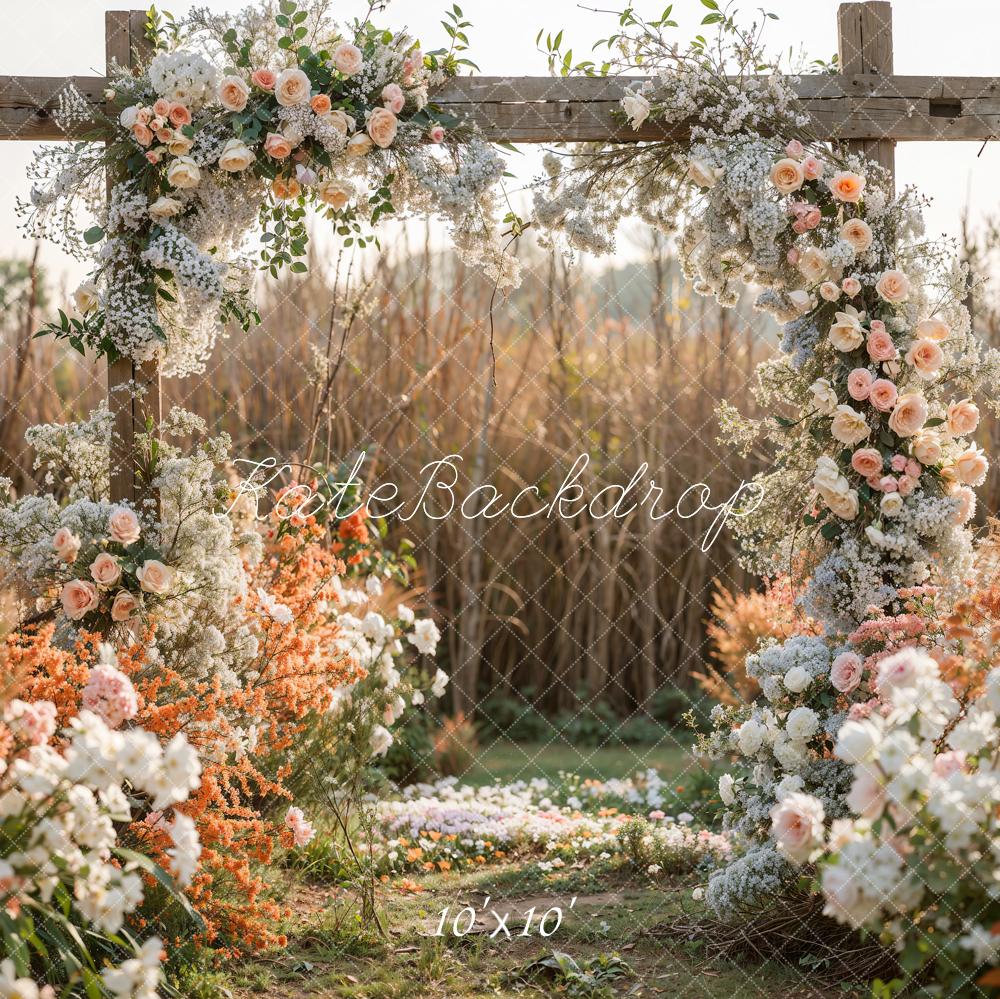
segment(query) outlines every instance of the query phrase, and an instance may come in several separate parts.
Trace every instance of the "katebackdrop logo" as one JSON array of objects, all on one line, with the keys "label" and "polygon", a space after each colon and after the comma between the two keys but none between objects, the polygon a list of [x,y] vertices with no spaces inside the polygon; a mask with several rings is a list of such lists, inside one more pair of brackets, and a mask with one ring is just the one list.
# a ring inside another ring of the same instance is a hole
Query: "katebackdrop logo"
[{"label": "katebackdrop logo", "polygon": [[[269,458],[259,461],[237,458],[234,464],[248,468],[248,474],[240,481],[230,508],[250,501],[255,518],[260,516],[260,503],[267,500],[273,491],[283,488],[280,518],[318,514],[325,507],[337,520],[349,517],[365,506],[373,517],[407,522],[420,515],[430,520],[443,520],[453,516],[491,521],[505,516],[518,522],[537,518],[574,520],[586,510],[595,521],[622,520],[639,512],[657,522],[673,517],[683,521],[713,515],[700,540],[701,551],[709,551],[730,518],[743,518],[758,508],[765,494],[761,483],[743,481],[727,499],[713,504],[711,487],[702,481],[686,486],[672,505],[665,505],[666,490],[649,476],[649,463],[641,463],[627,483],[605,485],[589,498],[581,481],[591,460],[588,454],[579,455],[556,490],[544,493],[538,485],[527,485],[508,498],[491,484],[482,484],[462,493],[460,487],[462,455],[453,453],[427,463],[420,471],[420,494],[408,500],[402,497],[397,483],[388,480],[367,488],[360,475],[367,453],[361,450],[350,473],[333,482],[324,470],[317,467]],[[325,483],[320,490],[305,482],[303,478]]]}]

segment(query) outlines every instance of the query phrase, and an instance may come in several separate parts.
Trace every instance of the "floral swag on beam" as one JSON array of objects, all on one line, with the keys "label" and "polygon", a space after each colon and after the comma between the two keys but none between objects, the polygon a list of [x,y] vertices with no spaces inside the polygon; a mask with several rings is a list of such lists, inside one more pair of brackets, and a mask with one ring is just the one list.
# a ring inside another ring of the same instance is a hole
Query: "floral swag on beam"
[{"label": "floral swag on beam", "polygon": [[[854,927],[870,927],[897,950],[903,971],[915,974],[929,964],[948,994],[977,994],[973,982],[1000,982],[1000,909],[995,892],[1000,794],[1000,676],[989,607],[970,598],[976,585],[990,587],[989,564],[978,565],[969,526],[988,461],[974,441],[983,396],[996,412],[1000,356],[975,337],[966,308],[967,276],[947,244],[925,240],[921,198],[910,188],[893,198],[890,179],[879,165],[815,140],[791,85],[760,47],[760,25],[742,26],[711,0],[703,0],[720,38],[680,47],[671,38],[670,9],[652,22],[627,9],[609,40],[603,73],[642,73],[652,78],[627,90],[620,112],[630,124],[689,122],[690,140],[615,146],[587,145],[547,156],[534,219],[575,250],[609,252],[621,220],[635,216],[677,239],[685,272],[698,291],[734,306],[747,286],[758,289],[755,305],[783,323],[782,355],[759,366],[758,397],[774,416],[754,424],[720,403],[723,439],[746,453],[757,440],[771,445],[774,468],[759,476],[765,500],[737,523],[745,565],[766,576],[789,572],[802,582],[800,605],[824,629],[765,645],[745,665],[763,693],[754,703],[713,709],[714,732],[701,745],[709,756],[737,761],[719,788],[741,855],[710,878],[705,899],[720,914],[743,912],[796,885],[803,864],[815,864],[828,914]],[[592,60],[573,67],[560,49],[561,32],[547,44],[551,65],[592,75],[598,69]]]},{"label": "floral swag on beam", "polygon": [[[57,123],[72,133],[88,132],[89,142],[49,146],[35,160],[30,202],[18,204],[28,233],[56,241],[77,258],[89,259],[98,247],[92,276],[74,294],[79,317],[62,314],[43,331],[68,340],[76,350],[143,361],[161,355],[164,374],[178,376],[200,372],[225,324],[235,322],[246,330],[259,320],[251,289],[255,265],[275,276],[284,268],[301,273],[307,269],[306,207],[317,207],[347,246],[374,243],[380,221],[407,213],[438,214],[449,222],[457,250],[503,287],[517,283],[517,261],[503,250],[493,201],[505,164],[471,126],[441,112],[428,98],[429,90],[470,63],[464,57],[467,24],[454,9],[445,16],[452,47],[425,54],[407,32],[381,29],[368,20],[342,27],[330,19],[325,2],[301,9],[293,0],[281,0],[276,16],[268,5],[233,17],[196,9],[183,23],[149,26],[156,53],[136,74],[122,68],[112,74],[107,97],[117,117],[96,110],[72,89],[61,94]],[[259,264],[247,248],[248,236],[260,228]],[[81,232],[77,208],[98,219],[100,224]],[[107,198],[104,175],[116,179]]]}]

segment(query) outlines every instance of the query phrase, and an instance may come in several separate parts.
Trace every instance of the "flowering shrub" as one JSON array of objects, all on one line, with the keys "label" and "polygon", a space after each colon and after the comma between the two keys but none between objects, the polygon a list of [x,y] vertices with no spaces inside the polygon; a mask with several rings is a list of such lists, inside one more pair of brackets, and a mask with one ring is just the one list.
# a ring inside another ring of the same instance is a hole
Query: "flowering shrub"
[{"label": "flowering shrub", "polygon": [[[448,12],[452,48],[426,54],[407,32],[381,29],[369,19],[339,26],[328,16],[328,4],[281,0],[277,12],[267,3],[227,17],[198,9],[169,34],[155,34],[156,54],[134,74],[122,67],[111,75],[107,97],[117,118],[89,104],[73,87],[63,92],[57,120],[68,132],[90,131],[106,142],[52,146],[36,157],[31,202],[20,206],[30,233],[57,239],[81,259],[100,246],[93,274],[74,294],[77,315],[45,327],[78,349],[145,361],[162,352],[167,374],[201,371],[223,324],[232,319],[247,328],[258,319],[251,288],[255,262],[244,253],[245,236],[259,223],[262,227],[261,267],[276,275],[282,267],[304,272],[308,238],[305,207],[317,206],[348,244],[367,245],[379,221],[404,208],[443,215],[451,224],[459,251],[488,268],[501,283],[516,283],[515,264],[504,254],[494,222],[493,190],[503,173],[503,161],[469,126],[441,113],[428,101],[428,90],[469,63],[461,56],[467,24]],[[72,220],[78,202],[100,222],[82,234]],[[104,168],[119,179],[105,203]]]}]

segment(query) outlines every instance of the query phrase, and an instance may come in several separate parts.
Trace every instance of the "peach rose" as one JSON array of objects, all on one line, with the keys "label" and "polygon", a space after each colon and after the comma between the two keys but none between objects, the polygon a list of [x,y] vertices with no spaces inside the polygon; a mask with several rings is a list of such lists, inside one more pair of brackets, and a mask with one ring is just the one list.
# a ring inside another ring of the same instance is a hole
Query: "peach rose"
[{"label": "peach rose", "polygon": [[944,322],[940,320],[930,319],[924,319],[919,322],[914,331],[915,336],[937,342],[941,342],[947,339],[951,335],[950,327]]},{"label": "peach rose", "polygon": [[165,98],[158,98],[152,106],[152,111],[154,116],[162,118],[168,117],[170,109],[171,102]]},{"label": "peach rose", "polygon": [[295,178],[291,177],[277,177],[272,181],[271,188],[274,195],[281,200],[286,200],[298,197],[301,193],[301,186]]},{"label": "peach rose", "polygon": [[275,87],[277,76],[271,69],[256,69],[251,75],[251,81],[253,85],[264,91],[272,91]]},{"label": "peach rose", "polygon": [[953,466],[955,470],[957,479],[965,485],[976,487],[982,485],[986,478],[989,466],[988,460],[980,447],[973,446],[959,455],[954,461]]},{"label": "peach rose", "polygon": [[786,796],[771,809],[772,833],[780,853],[797,864],[803,863],[824,840],[824,808],[818,798],[798,792],[792,792]]},{"label": "peach rose", "polygon": [[324,116],[324,120],[334,128],[342,135],[346,136],[349,132],[353,132],[356,126],[355,119],[347,114],[341,109],[334,109]]},{"label": "peach rose", "polygon": [[913,343],[905,356],[906,362],[914,368],[920,378],[927,380],[934,379],[943,364],[944,358],[943,352],[937,343],[928,339],[920,339]]},{"label": "peach rose", "polygon": [[275,159],[281,160],[287,158],[291,153],[292,149],[291,145],[285,136],[280,133],[271,132],[267,134],[264,144],[264,149],[265,153]]},{"label": "peach rose", "polygon": [[147,559],[136,572],[136,576],[143,591],[160,595],[167,593],[173,582],[173,570],[166,566],[161,561]]},{"label": "peach rose", "polygon": [[352,184],[346,180],[330,179],[318,185],[316,192],[320,200],[338,210],[346,207],[355,192]]},{"label": "peach rose", "polygon": [[770,178],[775,187],[783,194],[788,195],[801,188],[804,181],[803,167],[795,160],[791,158],[783,158],[773,165],[770,172]]},{"label": "peach rose", "polygon": [[147,125],[137,122],[132,128],[132,133],[137,142],[143,146],[149,146],[153,140],[153,133]]},{"label": "peach rose", "polygon": [[846,221],[840,229],[840,238],[847,243],[858,253],[862,253],[871,247],[873,240],[872,228],[863,220],[858,218],[853,218]]},{"label": "peach rose", "polygon": [[856,277],[850,276],[842,280],[841,287],[844,293],[849,297],[853,298],[861,291],[861,283]]},{"label": "peach rose", "polygon": [[918,433],[924,426],[928,417],[928,410],[927,403],[923,396],[917,393],[907,393],[899,397],[889,419],[890,429],[900,437],[911,437]]},{"label": "peach rose", "polygon": [[136,111],[131,124],[139,123],[142,124],[149,124],[153,116],[151,109],[147,108],[139,107]]},{"label": "peach rose", "polygon": [[911,494],[916,486],[917,482],[913,477],[907,474],[903,474],[898,478],[897,489],[901,496],[905,497]]},{"label": "peach rose", "polygon": [[106,552],[100,552],[90,566],[90,573],[94,581],[100,586],[107,588],[117,583],[121,575],[121,568],[116,557]]},{"label": "peach rose", "polygon": [[326,115],[331,111],[332,103],[330,97],[325,94],[317,94],[311,98],[310,105],[313,111],[318,115]]},{"label": "peach rose", "polygon": [[351,157],[361,157],[367,155],[370,151],[372,147],[372,140],[364,132],[359,132],[352,136],[348,142],[347,149],[347,155]]},{"label": "peach rose", "polygon": [[866,479],[881,475],[883,468],[883,459],[881,453],[873,448],[863,448],[854,452],[851,459],[851,465],[854,470]]},{"label": "peach rose", "polygon": [[870,429],[863,415],[846,404],[839,404],[830,426],[831,433],[834,438],[845,445],[852,446],[867,438],[870,434]]},{"label": "peach rose", "polygon": [[388,83],[382,90],[380,95],[384,106],[398,116],[402,111],[405,105],[405,95],[397,83]]},{"label": "peach rose", "polygon": [[76,559],[81,546],[80,538],[73,533],[69,528],[61,527],[54,533],[51,544],[55,554],[66,563],[73,563]]},{"label": "peach rose", "polygon": [[868,401],[881,412],[889,412],[895,404],[898,396],[898,392],[895,384],[887,379],[879,378],[872,383]]},{"label": "peach rose", "polygon": [[874,328],[874,324],[867,338],[867,351],[872,361],[882,362],[895,360],[898,356],[898,352],[890,335],[883,326],[879,329]]},{"label": "peach rose", "polygon": [[955,436],[967,436],[975,431],[979,423],[980,415],[977,405],[968,398],[960,401],[949,404],[947,411],[946,424],[950,433]]},{"label": "peach rose", "polygon": [[799,271],[810,284],[818,284],[827,279],[830,273],[829,261],[823,251],[815,247],[809,247],[799,257],[797,266]]},{"label": "peach rose", "polygon": [[808,180],[815,180],[820,178],[824,171],[824,164],[814,156],[809,156],[802,160],[802,166],[804,177]]},{"label": "peach rose", "polygon": [[99,595],[96,585],[92,582],[86,580],[72,579],[64,585],[61,592],[61,602],[65,615],[72,620],[79,620],[91,611],[97,608],[99,603]]},{"label": "peach rose", "polygon": [[819,294],[824,300],[832,302],[838,300],[841,296],[841,289],[834,281],[824,281],[819,288]]},{"label": "peach rose", "polygon": [[165,144],[168,143],[172,140],[174,134],[173,130],[166,128],[161,128],[156,131],[155,136],[157,141]]},{"label": "peach rose", "polygon": [[864,177],[849,171],[837,171],[828,183],[829,189],[835,199],[849,203],[856,203],[860,201],[864,191],[866,182]]},{"label": "peach rose", "polygon": [[141,527],[137,515],[130,509],[126,507],[118,507],[109,515],[108,527],[111,539],[124,545],[132,544],[139,540],[141,533]]},{"label": "peach rose", "polygon": [[911,453],[925,468],[936,464],[942,459],[942,448],[939,434],[933,430],[924,430],[913,436],[910,446]]},{"label": "peach rose", "polygon": [[169,152],[175,156],[180,156],[185,155],[190,151],[194,144],[193,139],[178,132],[175,132],[167,147]]},{"label": "peach rose", "polygon": [[347,76],[354,76],[361,72],[363,65],[363,56],[361,50],[355,45],[346,42],[339,45],[333,52],[333,63],[337,70]]},{"label": "peach rose", "polygon": [[111,614],[112,620],[119,623],[127,620],[133,616],[138,609],[139,604],[135,597],[129,592],[121,589],[116,595],[113,601],[111,609]]},{"label": "peach rose", "polygon": [[898,480],[894,477],[890,475],[885,475],[879,481],[879,490],[887,494],[895,493],[898,489]]},{"label": "peach rose", "polygon": [[857,401],[862,401],[868,398],[873,381],[873,377],[870,371],[864,368],[856,368],[850,372],[848,376],[847,385],[849,395]]},{"label": "peach rose", "polygon": [[233,173],[242,171],[248,168],[255,158],[254,153],[239,139],[234,138],[227,141],[218,160],[219,167],[224,171]]},{"label": "peach rose", "polygon": [[959,501],[959,507],[955,514],[955,523],[961,525],[966,523],[973,517],[976,507],[976,497],[974,492],[967,486],[961,486],[953,492],[953,497]]},{"label": "peach rose", "polygon": [[909,293],[909,279],[900,270],[886,270],[880,277],[876,285],[876,290],[883,299],[892,304],[896,304],[907,300]]},{"label": "peach rose", "polygon": [[830,676],[831,684],[835,689],[842,693],[847,693],[855,689],[860,683],[863,671],[863,663],[859,656],[851,652],[844,652],[837,656],[832,663]]},{"label": "peach rose", "polygon": [[285,108],[309,102],[311,93],[311,83],[305,72],[297,68],[288,68],[279,73],[276,80],[274,91],[277,102]]},{"label": "peach rose", "polygon": [[244,110],[248,101],[250,90],[244,80],[237,76],[226,76],[220,82],[218,88],[218,95],[220,102],[226,110],[236,113]]},{"label": "peach rose", "polygon": [[186,105],[176,102],[171,104],[168,117],[172,125],[176,128],[180,128],[191,124],[193,119],[190,109]]},{"label": "peach rose", "polygon": [[397,134],[398,123],[395,114],[387,108],[377,108],[371,112],[367,122],[367,131],[373,142],[381,148],[386,148],[391,145]]}]

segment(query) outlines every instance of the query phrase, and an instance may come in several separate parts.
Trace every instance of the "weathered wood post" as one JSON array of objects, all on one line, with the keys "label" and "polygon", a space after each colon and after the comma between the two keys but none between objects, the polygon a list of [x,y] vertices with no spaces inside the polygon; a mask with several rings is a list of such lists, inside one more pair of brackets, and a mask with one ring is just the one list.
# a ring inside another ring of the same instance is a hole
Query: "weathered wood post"
[{"label": "weathered wood post", "polygon": [[[842,3],[838,11],[838,48],[841,73],[849,77],[866,75],[889,78],[893,73],[892,10],[888,0],[868,0],[868,2]],[[849,149],[862,153],[886,168],[894,180],[895,152],[895,140],[887,138],[867,138],[846,142]]]},{"label": "weathered wood post", "polygon": [[[141,504],[145,500],[155,498],[147,483],[137,482],[138,458],[136,447],[136,434],[144,431],[148,420],[157,425],[161,417],[160,374],[159,362],[155,360],[137,364],[129,358],[122,358],[108,365],[108,389],[109,407],[114,417],[110,459],[110,492],[112,501],[124,501]],[[152,51],[145,34],[146,14],[142,11],[106,11],[106,59],[108,76],[115,62],[122,67],[133,67]],[[117,178],[109,175],[107,180],[108,196]]]}]

